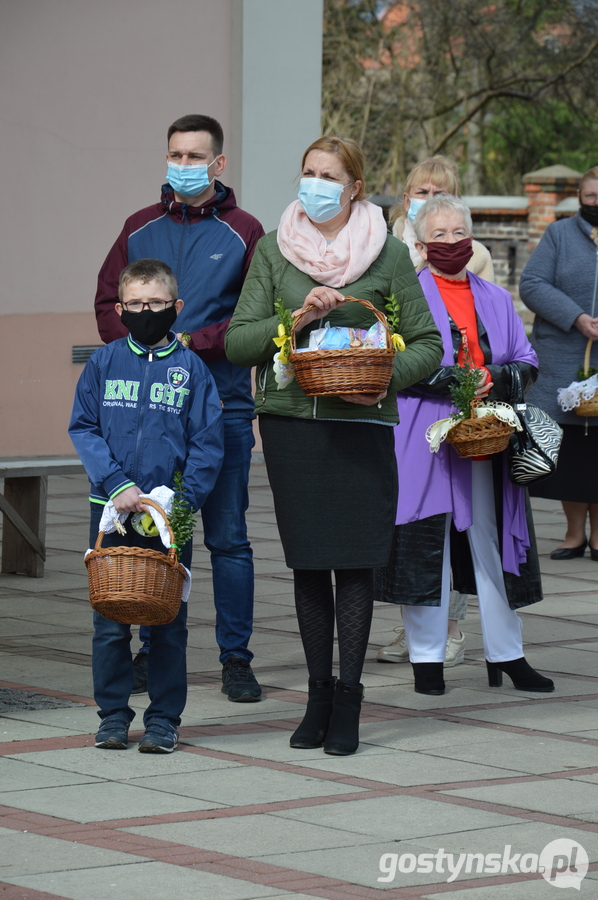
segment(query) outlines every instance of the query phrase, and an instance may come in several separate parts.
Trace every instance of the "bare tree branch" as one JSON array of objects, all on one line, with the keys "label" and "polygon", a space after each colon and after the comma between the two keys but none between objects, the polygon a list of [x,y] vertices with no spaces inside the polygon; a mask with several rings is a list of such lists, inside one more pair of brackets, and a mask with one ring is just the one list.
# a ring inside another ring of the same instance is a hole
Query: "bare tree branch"
[{"label": "bare tree branch", "polygon": [[589,49],[578,59],[573,61],[562,71],[556,74],[551,78],[543,81],[536,91],[527,94],[520,91],[505,90],[501,88],[491,91],[487,91],[485,95],[464,114],[452,127],[448,129],[442,137],[434,146],[432,155],[439,153],[450,139],[480,110],[493,98],[502,97],[512,97],[528,102],[536,100],[541,93],[557,82],[564,80],[569,73],[583,64],[598,47],[598,39],[591,44]]},{"label": "bare tree branch", "polygon": [[381,16],[378,0],[324,0],[325,18],[323,73],[323,128],[356,137],[362,144],[369,164],[368,185],[377,192],[396,192],[413,164],[433,152],[451,152],[464,173],[470,168],[469,184],[475,184],[478,177],[504,189],[517,184],[521,173],[532,163],[551,164],[558,156],[577,168],[593,164],[598,137],[598,23],[579,0],[433,0],[388,0]]}]

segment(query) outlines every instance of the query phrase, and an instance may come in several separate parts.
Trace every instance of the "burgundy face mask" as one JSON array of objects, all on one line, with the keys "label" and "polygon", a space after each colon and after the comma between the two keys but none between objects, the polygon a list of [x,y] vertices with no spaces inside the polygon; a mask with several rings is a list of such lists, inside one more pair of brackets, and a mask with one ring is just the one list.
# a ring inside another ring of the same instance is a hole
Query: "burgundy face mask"
[{"label": "burgundy face mask", "polygon": [[427,261],[432,265],[441,273],[445,273],[449,275],[456,275],[463,269],[473,256],[472,239],[473,238],[469,237],[453,243],[443,242],[430,242],[426,244],[427,254]]}]

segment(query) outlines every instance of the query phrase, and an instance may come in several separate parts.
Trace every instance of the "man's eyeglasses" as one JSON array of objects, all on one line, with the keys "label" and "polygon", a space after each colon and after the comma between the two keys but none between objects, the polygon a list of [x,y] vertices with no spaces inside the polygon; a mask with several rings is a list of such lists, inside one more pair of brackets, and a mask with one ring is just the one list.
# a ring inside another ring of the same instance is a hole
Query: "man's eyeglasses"
[{"label": "man's eyeglasses", "polygon": [[147,308],[153,312],[163,312],[167,307],[171,306],[174,301],[153,300],[151,301],[131,301],[127,303],[120,303],[125,311],[133,313],[139,313]]}]

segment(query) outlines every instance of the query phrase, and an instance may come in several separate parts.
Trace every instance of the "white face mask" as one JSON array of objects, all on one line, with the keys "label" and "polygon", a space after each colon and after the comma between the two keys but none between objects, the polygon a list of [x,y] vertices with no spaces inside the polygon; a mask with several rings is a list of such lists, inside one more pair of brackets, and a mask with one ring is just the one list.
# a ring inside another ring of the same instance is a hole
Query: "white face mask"
[{"label": "white face mask", "polygon": [[345,204],[341,205],[340,200],[343,189],[355,182],[350,182],[345,185],[314,177],[301,178],[298,198],[306,214],[315,223],[325,223],[338,215],[353,198],[349,198]]}]

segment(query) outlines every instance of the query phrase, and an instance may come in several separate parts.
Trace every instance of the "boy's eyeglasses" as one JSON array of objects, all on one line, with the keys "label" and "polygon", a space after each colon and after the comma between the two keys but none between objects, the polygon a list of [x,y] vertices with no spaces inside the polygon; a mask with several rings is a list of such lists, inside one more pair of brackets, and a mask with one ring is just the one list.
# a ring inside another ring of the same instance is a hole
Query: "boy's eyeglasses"
[{"label": "boy's eyeglasses", "polygon": [[132,301],[128,303],[121,303],[121,305],[125,311],[133,313],[139,313],[147,308],[153,312],[163,312],[167,307],[171,306],[174,301],[153,300],[148,302],[138,301]]}]

